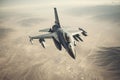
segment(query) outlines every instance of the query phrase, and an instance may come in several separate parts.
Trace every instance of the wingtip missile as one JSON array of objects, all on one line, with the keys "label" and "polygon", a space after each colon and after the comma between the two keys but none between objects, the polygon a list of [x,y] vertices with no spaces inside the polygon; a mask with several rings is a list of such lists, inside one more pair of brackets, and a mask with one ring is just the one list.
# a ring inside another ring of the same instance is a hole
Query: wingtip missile
[{"label": "wingtip missile", "polygon": [[82,35],[87,36],[88,36],[86,31],[84,29],[80,28],[79,29],[81,32],[82,30]]},{"label": "wingtip missile", "polygon": [[33,41],[32,43],[33,39],[31,36],[29,36],[31,44],[33,45]]}]

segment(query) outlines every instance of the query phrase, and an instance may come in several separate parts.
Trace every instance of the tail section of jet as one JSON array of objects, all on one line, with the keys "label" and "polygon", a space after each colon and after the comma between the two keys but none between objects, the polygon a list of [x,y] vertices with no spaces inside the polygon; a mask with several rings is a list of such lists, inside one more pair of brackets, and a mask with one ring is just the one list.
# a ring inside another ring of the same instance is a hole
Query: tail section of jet
[{"label": "tail section of jet", "polygon": [[55,24],[56,24],[60,26],[59,18],[58,15],[57,10],[58,9],[54,8],[55,20]]}]

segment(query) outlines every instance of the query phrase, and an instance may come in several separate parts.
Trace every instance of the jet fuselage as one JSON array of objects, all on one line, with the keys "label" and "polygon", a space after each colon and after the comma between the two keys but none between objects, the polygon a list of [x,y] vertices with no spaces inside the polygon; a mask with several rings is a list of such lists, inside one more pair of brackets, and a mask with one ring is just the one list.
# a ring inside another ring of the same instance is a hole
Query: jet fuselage
[{"label": "jet fuselage", "polygon": [[[66,49],[67,52],[69,53],[69,54],[72,58],[75,58],[75,50],[74,50],[74,45],[75,43],[74,43],[74,40],[72,36],[70,36],[69,33],[64,31],[61,27],[59,27],[59,25],[55,25],[52,27],[52,30],[53,32],[56,32],[57,35],[56,36],[58,37],[58,41],[56,39],[53,38],[53,40],[56,46],[59,50],[62,50],[62,46]],[[61,46],[61,45],[63,45]]]}]

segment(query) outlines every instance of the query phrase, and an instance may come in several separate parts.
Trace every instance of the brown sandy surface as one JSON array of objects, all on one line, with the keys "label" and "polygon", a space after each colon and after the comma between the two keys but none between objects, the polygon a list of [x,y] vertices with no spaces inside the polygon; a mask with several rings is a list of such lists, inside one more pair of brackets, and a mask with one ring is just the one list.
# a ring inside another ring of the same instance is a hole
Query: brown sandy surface
[{"label": "brown sandy surface", "polygon": [[[18,12],[19,14],[12,12],[6,13],[8,12],[1,11],[1,13],[5,15],[0,18],[0,80],[120,80],[120,26],[120,22],[119,24],[120,19],[114,19],[117,21],[111,21],[111,19],[101,18],[105,16],[103,16],[99,18],[99,16],[97,12],[92,15],[91,14],[87,16],[88,15],[79,15],[77,14],[73,15],[74,11],[74,9],[72,13],[70,13],[66,11],[71,9],[67,9],[62,11],[59,11],[61,23],[63,25],[67,25],[72,27],[67,27],[72,29],[76,28],[77,29],[78,28],[73,26],[80,26],[85,29],[88,33],[88,37],[83,37],[84,41],[85,42],[79,42],[76,47],[77,55],[75,60],[71,58],[65,50],[59,51],[56,48],[52,40],[46,40],[46,49],[43,49],[37,40],[34,41],[34,45],[31,45],[29,41],[29,35],[32,35],[43,34],[38,32],[39,29],[47,28],[51,27],[54,21],[52,10],[48,14],[46,13],[42,16],[43,12],[40,13],[40,12],[35,15],[29,13],[29,12],[25,14]],[[82,14],[81,12],[75,12],[77,13]],[[86,12],[86,14],[90,11]],[[120,18],[119,15],[118,18]]]}]

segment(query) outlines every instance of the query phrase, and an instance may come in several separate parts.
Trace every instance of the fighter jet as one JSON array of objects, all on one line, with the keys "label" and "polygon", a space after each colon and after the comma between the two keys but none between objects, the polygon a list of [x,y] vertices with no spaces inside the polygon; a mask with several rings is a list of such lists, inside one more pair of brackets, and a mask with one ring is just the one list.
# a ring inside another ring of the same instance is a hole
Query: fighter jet
[{"label": "fighter jet", "polygon": [[48,38],[53,39],[53,41],[57,49],[61,51],[63,46],[64,49],[65,47],[65,49],[74,60],[76,57],[76,50],[75,52],[76,41],[82,41],[84,40],[80,37],[81,35],[80,34],[84,35],[82,36],[87,36],[87,32],[81,28],[78,28],[78,31],[72,32],[73,33],[65,31],[60,24],[58,15],[57,10],[58,9],[54,8],[55,19],[55,23],[52,27],[52,28],[45,29],[41,30],[38,31],[41,32],[49,32],[46,34],[34,36],[29,36],[31,44],[33,39],[38,39],[43,48],[45,48],[45,39],[50,39]]}]

